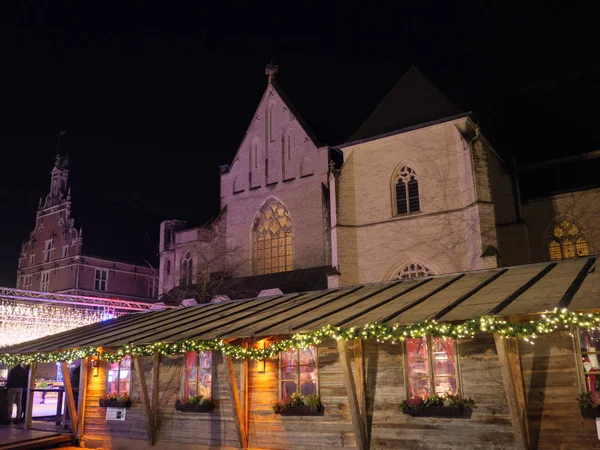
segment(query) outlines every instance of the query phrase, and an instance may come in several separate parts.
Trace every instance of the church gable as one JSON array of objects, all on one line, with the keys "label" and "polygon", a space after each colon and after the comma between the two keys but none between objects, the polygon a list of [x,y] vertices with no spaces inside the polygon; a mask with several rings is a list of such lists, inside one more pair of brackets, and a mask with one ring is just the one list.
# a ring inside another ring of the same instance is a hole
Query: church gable
[{"label": "church gable", "polygon": [[269,78],[267,87],[229,170],[223,174],[222,188],[232,192],[223,192],[222,195],[238,193],[312,174],[314,155],[319,144],[314,135],[295,109],[281,88],[274,79],[278,66],[268,65],[266,71]]}]

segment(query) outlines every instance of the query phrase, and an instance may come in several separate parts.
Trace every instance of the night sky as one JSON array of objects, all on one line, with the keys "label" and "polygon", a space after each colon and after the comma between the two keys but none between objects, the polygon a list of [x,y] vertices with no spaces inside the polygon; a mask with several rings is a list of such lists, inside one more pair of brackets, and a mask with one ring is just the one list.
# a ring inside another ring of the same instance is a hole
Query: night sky
[{"label": "night sky", "polygon": [[93,245],[138,259],[143,252],[152,254],[159,221],[165,218],[184,218],[200,224],[219,213],[218,165],[229,164],[240,143],[266,85],[265,64],[272,60],[281,65],[277,80],[324,143],[340,144],[351,134],[413,63],[461,108],[473,111],[498,152],[524,162],[600,149],[597,129],[600,76],[595,15],[571,1],[563,6],[509,6],[505,1],[492,8],[487,3],[420,2],[418,6],[399,1],[393,9],[383,3],[323,2],[313,9],[307,3],[219,2],[223,5],[207,7],[204,2],[161,2],[69,2],[22,0],[0,3],[1,118],[0,129],[2,232],[0,236],[0,286],[14,286],[19,248],[33,226],[38,199],[47,193],[56,147],[56,131],[67,130],[60,148],[70,155],[75,220],[84,222],[84,249],[92,245],[88,229],[104,227],[127,237],[112,245],[108,238]]}]

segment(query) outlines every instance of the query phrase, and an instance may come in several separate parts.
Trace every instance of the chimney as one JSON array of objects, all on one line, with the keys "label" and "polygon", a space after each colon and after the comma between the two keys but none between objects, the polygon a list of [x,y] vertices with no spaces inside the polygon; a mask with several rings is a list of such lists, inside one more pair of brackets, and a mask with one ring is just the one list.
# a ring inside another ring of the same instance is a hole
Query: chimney
[{"label": "chimney", "polygon": [[268,79],[269,83],[273,83],[272,82],[275,78],[277,72],[279,68],[279,66],[272,61],[266,65],[265,74],[268,75]]}]

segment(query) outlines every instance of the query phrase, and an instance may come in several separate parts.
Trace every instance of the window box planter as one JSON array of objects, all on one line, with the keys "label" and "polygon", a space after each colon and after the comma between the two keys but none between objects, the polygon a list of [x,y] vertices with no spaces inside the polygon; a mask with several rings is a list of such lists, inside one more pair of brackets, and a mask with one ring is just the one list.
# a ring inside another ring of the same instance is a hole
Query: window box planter
[{"label": "window box planter", "polygon": [[456,407],[434,406],[430,406],[423,408],[414,408],[406,407],[402,408],[403,413],[415,417],[459,417],[465,415],[465,408],[461,406]]},{"label": "window box planter", "polygon": [[324,408],[315,406],[307,405],[303,405],[299,406],[288,406],[275,413],[285,416],[320,416],[324,415]]},{"label": "window box planter", "polygon": [[102,407],[110,407],[127,408],[131,407],[131,400],[124,401],[114,400],[99,399],[99,406]]},{"label": "window box planter", "polygon": [[182,412],[203,413],[207,413],[211,412],[214,408],[212,402],[208,404],[200,404],[178,403],[175,404],[175,409]]},{"label": "window box planter", "polygon": [[580,408],[582,416],[582,417],[586,418],[590,418],[594,419],[600,417],[600,408]]}]

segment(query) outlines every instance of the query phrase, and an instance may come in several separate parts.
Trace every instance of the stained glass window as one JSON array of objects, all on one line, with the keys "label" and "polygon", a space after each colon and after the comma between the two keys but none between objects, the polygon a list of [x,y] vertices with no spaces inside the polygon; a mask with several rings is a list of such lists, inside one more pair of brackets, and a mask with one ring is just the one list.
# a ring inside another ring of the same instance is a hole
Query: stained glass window
[{"label": "stained glass window", "polygon": [[318,378],[317,375],[317,346],[312,346],[305,349],[291,349],[284,352],[280,353],[280,375],[281,399],[288,399],[294,393],[299,393],[303,395],[316,395]]},{"label": "stained glass window", "polygon": [[408,166],[403,166],[395,175],[395,215],[417,212],[420,211],[419,189],[417,176],[414,170]]},{"label": "stained glass window", "polygon": [[131,357],[126,357],[119,361],[111,363],[108,373],[108,393],[120,395],[130,394],[131,372]]},{"label": "stained glass window", "polygon": [[582,256],[588,256],[590,253],[588,242],[579,227],[571,219],[561,219],[555,223],[552,229],[552,234],[548,245],[549,255],[551,260],[560,260],[569,259]]},{"label": "stained glass window", "polygon": [[199,396],[212,398],[212,351],[202,351],[200,352],[187,352],[185,356],[184,385],[184,400],[189,396]]},{"label": "stained glass window", "polygon": [[452,338],[429,337],[406,339],[406,345],[408,392],[409,398],[419,397],[423,398],[433,394],[441,396],[448,394],[459,395],[458,374],[456,365],[455,344]]},{"label": "stained glass window", "polygon": [[393,280],[405,280],[424,277],[429,276],[433,274],[427,267],[421,264],[415,263],[408,263],[399,270],[397,274],[393,278]]},{"label": "stained glass window", "polygon": [[292,225],[290,215],[283,205],[277,201],[273,200],[266,205],[261,212],[256,222],[254,229],[254,262],[256,274],[264,274],[291,271],[293,266]]}]

